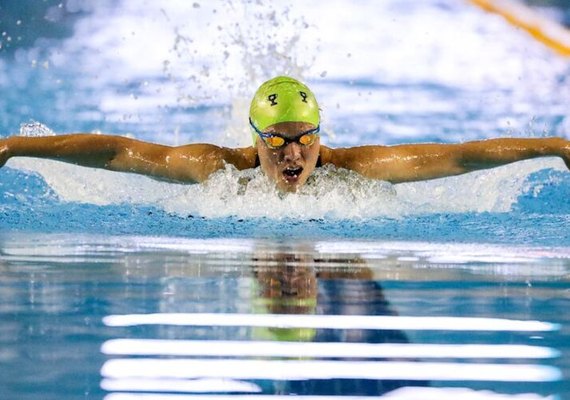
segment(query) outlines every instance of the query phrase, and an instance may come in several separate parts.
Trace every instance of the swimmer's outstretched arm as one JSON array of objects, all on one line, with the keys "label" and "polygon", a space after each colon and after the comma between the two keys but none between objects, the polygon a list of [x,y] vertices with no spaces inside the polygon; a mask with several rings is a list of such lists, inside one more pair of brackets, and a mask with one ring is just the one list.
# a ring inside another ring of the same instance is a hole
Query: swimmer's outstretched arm
[{"label": "swimmer's outstretched arm", "polygon": [[173,147],[150,143],[119,136],[87,134],[73,134],[41,137],[26,137],[14,136],[0,140],[0,168],[10,157],[33,157],[57,160],[83,166],[141,174],[164,180],[195,183],[205,181],[210,174],[224,167],[227,162],[233,164],[239,169],[252,168],[255,163],[255,156],[247,149],[230,149],[208,144],[195,144]]},{"label": "swimmer's outstretched arm", "polygon": [[322,159],[324,163],[329,162],[337,166],[353,170],[367,177],[385,180],[395,183],[433,179],[466,173],[477,170],[491,168],[526,159],[549,156],[557,156],[562,158],[570,169],[570,141],[560,138],[552,138],[509,138],[493,139],[455,144],[417,144],[390,146],[366,146],[341,149],[323,149]]}]

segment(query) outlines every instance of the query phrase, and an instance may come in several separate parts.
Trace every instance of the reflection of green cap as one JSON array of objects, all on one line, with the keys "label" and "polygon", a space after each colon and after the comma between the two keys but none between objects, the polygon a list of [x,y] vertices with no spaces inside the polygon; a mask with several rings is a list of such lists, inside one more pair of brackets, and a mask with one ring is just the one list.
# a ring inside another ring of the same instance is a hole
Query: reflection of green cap
[{"label": "reflection of green cap", "polygon": [[[253,98],[251,103],[249,116],[254,125],[261,131],[274,124],[282,122],[305,122],[313,124],[315,127],[319,125],[320,119],[318,105],[314,95],[309,88],[299,81],[289,77],[283,76],[279,76],[263,83],[259,88]],[[254,135],[254,144],[257,135]]]},{"label": "reflection of green cap", "polygon": [[317,333],[315,328],[277,328],[257,327],[253,327],[253,337],[257,340],[286,341],[308,342],[313,340]]},{"label": "reflection of green cap", "polygon": [[[312,297],[308,298],[278,298],[274,299],[261,297],[259,296],[260,290],[259,282],[253,278],[251,285],[252,293],[252,304],[254,313],[259,314],[271,314],[276,311],[270,308],[274,307],[282,309],[279,314],[284,314],[288,310],[295,313],[309,314],[313,314],[317,306],[317,299]],[[288,341],[312,341],[316,335],[317,332],[315,328],[296,327],[291,328],[271,327],[265,327],[261,326],[252,328],[252,337],[259,340]]]}]

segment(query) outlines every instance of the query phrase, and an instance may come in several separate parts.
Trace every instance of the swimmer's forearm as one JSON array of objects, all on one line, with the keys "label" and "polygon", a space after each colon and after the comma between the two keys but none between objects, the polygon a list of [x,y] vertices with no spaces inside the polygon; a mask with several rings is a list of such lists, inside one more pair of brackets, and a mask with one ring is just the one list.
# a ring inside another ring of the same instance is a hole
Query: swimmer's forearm
[{"label": "swimmer's forearm", "polygon": [[29,137],[15,136],[6,138],[7,158],[18,157],[33,157],[58,160],[84,166],[105,168],[118,152],[121,142],[125,138],[103,135],[77,134],[65,135],[38,137]]},{"label": "swimmer's forearm", "polygon": [[562,157],[568,165],[568,155],[570,151],[569,142],[561,138],[506,138],[492,139],[455,144],[432,144],[420,145],[408,154],[410,161],[410,179],[403,179],[401,181],[438,178],[462,174],[478,170],[493,168],[519,161],[541,157],[554,156]]},{"label": "swimmer's forearm", "polygon": [[550,138],[506,138],[492,139],[455,144],[429,145],[425,146],[434,146],[433,153],[422,151],[421,145],[416,151],[416,159],[413,166],[412,180],[423,179],[430,179],[457,175],[479,170],[492,168],[523,160],[552,156],[562,157],[567,165],[570,152],[570,143],[564,139],[554,137]]},{"label": "swimmer's forearm", "polygon": [[554,156],[561,157],[568,165],[568,161],[570,153],[570,142],[562,138],[554,137],[549,138],[513,138],[491,139],[482,141],[468,142],[460,145],[460,155],[459,164],[468,171],[495,167],[522,160],[541,157]]},{"label": "swimmer's forearm", "polygon": [[87,167],[107,169],[108,170],[141,174],[161,179],[190,182],[197,181],[193,175],[185,171],[181,174],[179,170],[170,167],[168,155],[172,147],[148,143],[120,136],[87,134],[72,134],[41,137],[26,137],[14,136],[6,139],[7,159],[13,157],[30,157],[57,160]]}]

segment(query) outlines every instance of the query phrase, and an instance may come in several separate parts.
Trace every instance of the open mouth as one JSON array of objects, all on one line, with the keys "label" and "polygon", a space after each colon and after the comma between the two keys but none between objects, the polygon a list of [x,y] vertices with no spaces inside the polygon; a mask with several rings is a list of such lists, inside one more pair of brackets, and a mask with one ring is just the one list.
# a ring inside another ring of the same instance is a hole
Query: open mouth
[{"label": "open mouth", "polygon": [[283,170],[283,174],[287,180],[296,180],[299,176],[302,173],[303,169],[302,167],[287,167],[287,168]]}]

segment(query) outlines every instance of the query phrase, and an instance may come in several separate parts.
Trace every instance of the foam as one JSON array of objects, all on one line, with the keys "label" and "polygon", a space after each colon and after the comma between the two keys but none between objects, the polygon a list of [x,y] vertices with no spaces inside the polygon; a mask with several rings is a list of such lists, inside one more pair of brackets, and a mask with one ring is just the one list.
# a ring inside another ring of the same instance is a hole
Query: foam
[{"label": "foam", "polygon": [[355,219],[379,217],[397,218],[406,216],[439,213],[494,212],[509,212],[520,195],[528,190],[527,178],[531,173],[546,168],[565,170],[562,161],[555,159],[530,160],[494,169],[448,178],[429,181],[392,185],[386,182],[367,179],[353,172],[328,166],[316,170],[305,186],[296,193],[279,193],[259,168],[241,171],[229,166],[215,173],[205,183],[190,185],[161,182],[142,176],[80,167],[54,161],[23,158],[9,160],[8,166],[39,174],[63,202],[75,202],[98,205],[120,204],[153,205],[172,214],[185,217],[191,215],[212,218],[235,216],[243,218],[254,217],[309,219],[321,218],[338,219]]}]

